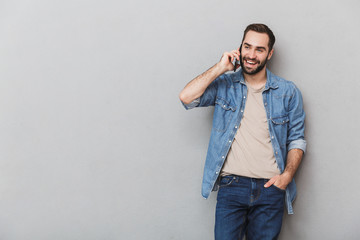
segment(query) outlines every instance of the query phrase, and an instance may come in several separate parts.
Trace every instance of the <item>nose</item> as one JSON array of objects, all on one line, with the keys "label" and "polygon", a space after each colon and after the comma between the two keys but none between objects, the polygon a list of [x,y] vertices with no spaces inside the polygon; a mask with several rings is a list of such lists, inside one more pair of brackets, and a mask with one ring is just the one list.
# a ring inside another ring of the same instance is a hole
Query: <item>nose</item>
[{"label": "nose", "polygon": [[255,50],[250,50],[249,53],[249,57],[252,59],[256,58],[256,55]]}]

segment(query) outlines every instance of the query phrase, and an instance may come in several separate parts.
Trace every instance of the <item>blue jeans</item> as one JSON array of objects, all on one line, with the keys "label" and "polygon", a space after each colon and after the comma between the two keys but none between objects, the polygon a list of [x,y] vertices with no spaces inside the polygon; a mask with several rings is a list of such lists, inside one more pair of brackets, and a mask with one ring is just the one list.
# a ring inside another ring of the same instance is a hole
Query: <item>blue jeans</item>
[{"label": "blue jeans", "polygon": [[273,185],[268,188],[263,188],[268,179],[257,179],[231,175],[223,177],[220,182],[220,187],[217,198],[215,229],[215,240],[242,240],[245,234],[247,240],[260,240],[277,239],[281,229],[284,206],[285,191]]}]

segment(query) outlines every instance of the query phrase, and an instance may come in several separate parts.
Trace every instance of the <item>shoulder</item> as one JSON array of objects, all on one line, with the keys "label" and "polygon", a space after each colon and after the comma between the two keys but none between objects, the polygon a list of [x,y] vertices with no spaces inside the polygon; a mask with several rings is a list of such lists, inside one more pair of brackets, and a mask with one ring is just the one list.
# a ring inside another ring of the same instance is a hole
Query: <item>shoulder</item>
[{"label": "shoulder", "polygon": [[237,74],[235,73],[225,73],[221,75],[214,80],[213,84],[216,85],[216,86],[218,90],[222,89],[226,89],[231,88],[233,87],[235,82],[236,82],[237,76]]},{"label": "shoulder", "polygon": [[268,71],[268,74],[270,74],[271,84],[276,88],[275,90],[283,92],[285,92],[290,95],[294,95],[297,92],[299,92],[299,90],[295,84],[295,83],[291,81],[278,76]]},{"label": "shoulder", "polygon": [[296,88],[296,84],[295,86],[294,82],[288,80],[278,76],[270,72],[272,81],[274,83],[280,87],[283,88],[289,88],[293,89]]},{"label": "shoulder", "polygon": [[233,81],[234,75],[233,73],[227,73],[220,75],[217,80],[227,85],[231,85]]}]

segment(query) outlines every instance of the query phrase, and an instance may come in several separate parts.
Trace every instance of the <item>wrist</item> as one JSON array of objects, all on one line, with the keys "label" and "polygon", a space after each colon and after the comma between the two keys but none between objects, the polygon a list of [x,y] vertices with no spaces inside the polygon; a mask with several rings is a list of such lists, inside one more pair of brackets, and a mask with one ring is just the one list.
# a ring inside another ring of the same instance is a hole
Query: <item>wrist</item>
[{"label": "wrist", "polygon": [[288,185],[292,180],[293,176],[289,173],[285,171],[281,174],[281,175],[283,179],[287,184]]},{"label": "wrist", "polygon": [[227,72],[227,71],[231,71],[229,69],[220,62],[219,62],[215,64],[214,69],[217,74],[218,75],[220,76],[221,75]]}]

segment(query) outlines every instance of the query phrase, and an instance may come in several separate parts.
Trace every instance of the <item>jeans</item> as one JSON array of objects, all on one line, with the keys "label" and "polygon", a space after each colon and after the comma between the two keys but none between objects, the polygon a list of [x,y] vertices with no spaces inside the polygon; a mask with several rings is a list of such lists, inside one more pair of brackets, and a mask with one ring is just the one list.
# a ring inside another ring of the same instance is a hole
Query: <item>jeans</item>
[{"label": "jeans", "polygon": [[220,182],[220,187],[217,198],[215,226],[215,240],[242,240],[245,234],[247,240],[260,240],[277,239],[281,229],[284,206],[285,191],[273,185],[265,189],[264,185],[269,179],[257,179],[231,175],[223,177]]}]

